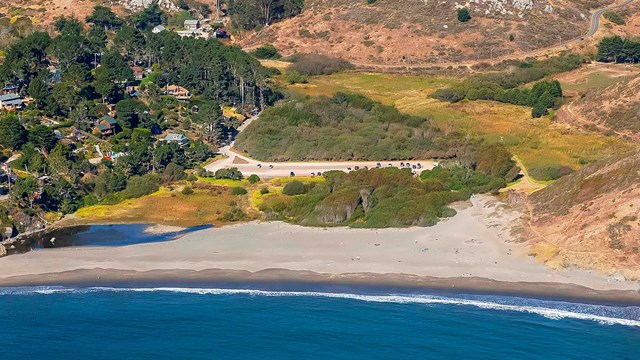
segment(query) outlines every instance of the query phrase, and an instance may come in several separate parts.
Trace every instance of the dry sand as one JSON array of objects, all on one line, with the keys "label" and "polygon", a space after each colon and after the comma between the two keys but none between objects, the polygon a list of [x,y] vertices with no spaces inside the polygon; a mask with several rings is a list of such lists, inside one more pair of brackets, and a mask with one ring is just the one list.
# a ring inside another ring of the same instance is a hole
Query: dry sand
[{"label": "dry sand", "polygon": [[557,288],[576,285],[600,291],[617,290],[633,290],[632,296],[637,296],[638,282],[620,281],[587,270],[552,271],[528,256],[525,243],[510,242],[513,237],[510,233],[519,215],[490,196],[476,196],[468,203],[458,205],[458,215],[429,228],[389,229],[380,230],[336,228],[309,228],[280,223],[253,223],[194,232],[174,241],[118,247],[87,247],[48,249],[0,258],[0,285],[8,285],[62,282],[66,279],[89,280],[104,277],[112,279],[180,278],[181,273],[186,278],[200,270],[199,278],[206,278],[207,271],[214,277],[213,269],[225,269],[226,273],[243,279],[249,272],[261,274],[261,278],[294,280],[313,277],[315,273],[318,279],[366,279],[369,283],[378,279],[397,282],[430,279],[432,284],[439,283],[433,279],[468,279],[463,284],[503,282],[513,284],[553,283]]}]

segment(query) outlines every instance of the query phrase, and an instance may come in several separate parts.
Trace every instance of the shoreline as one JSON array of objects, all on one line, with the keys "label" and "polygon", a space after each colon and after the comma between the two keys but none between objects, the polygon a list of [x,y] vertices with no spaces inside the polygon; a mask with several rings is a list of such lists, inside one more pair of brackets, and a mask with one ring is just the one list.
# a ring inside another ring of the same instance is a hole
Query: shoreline
[{"label": "shoreline", "polygon": [[224,288],[231,286],[254,289],[264,287],[284,289],[288,291],[315,286],[335,288],[327,292],[344,293],[344,287],[351,289],[390,289],[409,292],[435,292],[458,293],[473,295],[490,295],[524,297],[545,300],[558,300],[562,301],[621,306],[640,306],[640,291],[630,290],[596,290],[581,285],[550,282],[509,282],[477,277],[469,278],[458,277],[444,278],[403,274],[350,273],[340,274],[333,274],[283,269],[269,269],[253,272],[244,270],[210,269],[196,271],[183,269],[139,271],[108,269],[79,269],[65,272],[0,278],[0,288],[49,286],[78,287],[143,287],[184,287],[191,288],[220,286]]},{"label": "shoreline", "polygon": [[640,304],[640,282],[626,280],[615,271],[605,275],[592,270],[571,268],[552,270],[528,255],[528,244],[517,236],[522,215],[491,196],[476,196],[467,202],[456,205],[457,215],[428,228],[417,227],[398,229],[313,228],[277,222],[254,222],[216,228],[208,228],[187,233],[169,241],[129,244],[125,246],[92,246],[47,248],[0,258],[0,286],[58,285],[73,284],[91,285],[113,283],[120,285],[130,282],[143,284],[237,282],[277,283],[281,282],[354,286],[388,286],[402,288],[419,288],[549,297],[561,297],[598,301]]}]

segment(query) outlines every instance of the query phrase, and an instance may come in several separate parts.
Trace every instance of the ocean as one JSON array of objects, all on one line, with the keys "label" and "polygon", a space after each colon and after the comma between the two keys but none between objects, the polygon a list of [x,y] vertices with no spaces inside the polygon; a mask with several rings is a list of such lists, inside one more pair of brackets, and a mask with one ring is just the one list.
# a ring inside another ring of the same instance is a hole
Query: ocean
[{"label": "ocean", "polygon": [[403,292],[391,289],[339,288],[313,286],[260,286],[255,284],[189,287],[148,287],[121,283],[121,287],[46,287],[0,288],[0,359],[291,359],[640,359],[640,306],[591,305],[555,300],[539,300],[510,296]]}]

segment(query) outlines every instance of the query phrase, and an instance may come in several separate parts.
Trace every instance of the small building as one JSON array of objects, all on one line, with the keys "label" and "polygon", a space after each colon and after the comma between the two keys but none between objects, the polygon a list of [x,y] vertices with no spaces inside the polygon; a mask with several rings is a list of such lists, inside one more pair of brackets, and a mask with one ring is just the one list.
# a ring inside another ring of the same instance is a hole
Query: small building
[{"label": "small building", "polygon": [[200,27],[200,23],[199,20],[185,20],[184,23],[184,28],[187,30],[195,30],[199,28]]},{"label": "small building", "polygon": [[19,86],[15,84],[7,84],[9,85],[5,85],[2,89],[2,93],[5,94],[15,94],[18,92],[19,88]]},{"label": "small building", "polygon": [[16,94],[7,94],[3,95],[0,95],[0,110],[14,111],[17,110],[22,109],[24,105],[24,101],[20,95]]},{"label": "small building", "polygon": [[229,36],[225,29],[224,28],[220,28],[216,30],[215,29],[214,37],[220,39],[225,39],[229,37]]},{"label": "small building", "polygon": [[140,80],[144,78],[145,76],[145,72],[143,68],[138,66],[135,66],[131,68],[133,73],[136,80]]},{"label": "small building", "polygon": [[182,146],[188,144],[189,140],[185,135],[181,134],[177,134],[171,133],[172,134],[167,134],[163,141],[169,142],[173,142],[177,143]]},{"label": "small building", "polygon": [[192,96],[190,92],[185,88],[178,85],[167,85],[164,93],[165,95],[174,96],[176,99],[181,100],[187,100],[191,98]]},{"label": "small building", "polygon": [[166,28],[162,25],[158,25],[152,29],[152,33],[156,34],[162,32],[166,30]]},{"label": "small building", "polygon": [[110,136],[116,134],[118,130],[118,122],[111,116],[106,115],[101,118],[96,126],[95,131],[99,133],[104,136]]}]

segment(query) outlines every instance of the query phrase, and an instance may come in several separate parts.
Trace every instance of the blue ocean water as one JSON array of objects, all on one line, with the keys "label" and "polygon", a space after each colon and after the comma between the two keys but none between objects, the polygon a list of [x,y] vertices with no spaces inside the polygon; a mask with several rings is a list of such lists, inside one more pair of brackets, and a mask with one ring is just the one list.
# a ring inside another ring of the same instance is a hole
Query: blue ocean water
[{"label": "blue ocean water", "polygon": [[0,359],[369,359],[640,359],[640,306],[592,305],[501,296],[477,295],[392,294],[380,292],[351,293],[174,287],[82,288],[40,287],[36,288],[0,288]]}]

